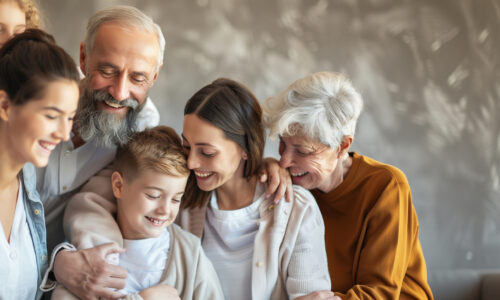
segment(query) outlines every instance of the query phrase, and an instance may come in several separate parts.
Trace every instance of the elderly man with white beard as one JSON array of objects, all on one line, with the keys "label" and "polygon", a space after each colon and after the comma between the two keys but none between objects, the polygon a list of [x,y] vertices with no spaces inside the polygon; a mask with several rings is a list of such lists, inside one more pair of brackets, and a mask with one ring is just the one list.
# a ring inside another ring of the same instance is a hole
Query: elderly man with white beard
[{"label": "elderly man with white beard", "polygon": [[[53,265],[56,253],[58,262],[71,262],[69,269],[67,263],[58,263],[67,267],[59,268],[56,261],[54,271],[56,279],[62,282],[75,294],[85,299],[110,298],[118,297],[114,290],[125,286],[126,270],[106,263],[101,257],[105,257],[104,253],[117,252],[122,250],[116,246],[107,245],[83,251],[58,251],[62,248],[70,248],[70,244],[57,244],[64,241],[62,222],[65,207],[68,199],[80,190],[81,186],[93,175],[113,161],[118,146],[126,143],[130,133],[159,125],[159,113],[147,93],[157,78],[163,62],[165,40],[159,26],[139,10],[129,6],[115,6],[98,11],[88,21],[86,36],[80,47],[80,67],[85,77],[80,84],[80,99],[70,140],[59,144],[52,152],[48,166],[37,170],[37,189],[45,207],[47,231],[47,244],[49,251],[53,250],[50,267]],[[83,286],[79,280],[95,273],[107,274],[108,281]],[[44,285],[45,290],[53,289],[54,283]]]}]

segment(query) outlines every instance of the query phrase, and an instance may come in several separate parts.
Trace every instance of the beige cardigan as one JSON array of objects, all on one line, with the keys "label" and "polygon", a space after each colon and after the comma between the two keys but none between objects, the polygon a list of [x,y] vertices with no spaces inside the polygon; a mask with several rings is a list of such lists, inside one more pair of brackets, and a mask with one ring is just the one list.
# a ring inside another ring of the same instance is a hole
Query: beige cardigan
[{"label": "beige cardigan", "polygon": [[[82,191],[71,199],[66,209],[64,219],[64,230],[69,241],[79,249],[84,249],[111,242],[115,242],[122,247],[123,241],[120,230],[112,214],[116,212],[115,200],[112,194],[110,178],[111,170],[105,169],[95,176],[83,187]],[[169,285],[176,288],[181,299],[224,299],[218,278],[212,264],[203,252],[199,238],[183,230],[177,224],[173,224],[168,227],[170,234],[170,249],[165,270],[160,283]],[[52,299],[63,300],[76,298],[59,285],[52,295]],[[128,295],[126,299],[143,299],[138,294]]]},{"label": "beige cardigan", "polygon": [[[294,198],[291,202],[287,202],[283,199],[275,206],[271,199],[264,199],[259,207],[260,217],[259,228],[255,238],[254,247],[252,277],[252,299],[256,300],[271,299],[292,299],[315,291],[331,289],[331,285],[325,247],[324,228],[323,219],[315,200],[309,191],[299,186],[294,186]],[[189,209],[179,212],[178,221],[181,227],[202,238],[206,214],[206,206],[195,209]]]}]

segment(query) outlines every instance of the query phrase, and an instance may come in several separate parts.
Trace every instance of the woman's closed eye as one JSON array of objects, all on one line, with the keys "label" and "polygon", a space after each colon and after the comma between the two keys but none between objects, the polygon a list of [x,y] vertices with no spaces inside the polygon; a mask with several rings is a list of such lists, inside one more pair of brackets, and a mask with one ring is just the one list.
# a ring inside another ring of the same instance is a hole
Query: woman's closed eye
[{"label": "woman's closed eye", "polygon": [[208,151],[203,151],[202,149],[201,153],[203,156],[208,157],[214,157],[216,154],[216,152]]}]

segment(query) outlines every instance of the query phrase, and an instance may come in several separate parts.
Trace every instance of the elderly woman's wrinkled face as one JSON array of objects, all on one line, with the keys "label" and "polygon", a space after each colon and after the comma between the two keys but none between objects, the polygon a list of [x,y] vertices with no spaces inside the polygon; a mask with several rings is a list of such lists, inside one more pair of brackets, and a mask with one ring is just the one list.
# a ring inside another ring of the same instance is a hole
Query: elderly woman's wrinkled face
[{"label": "elderly woman's wrinkled face", "polygon": [[313,140],[303,135],[298,134],[293,136],[280,136],[279,152],[281,156],[280,163],[281,167],[288,169],[291,175],[293,183],[301,186],[307,189],[319,189],[327,193],[336,186],[339,174],[337,168],[339,160],[339,150],[331,148],[319,142]]}]

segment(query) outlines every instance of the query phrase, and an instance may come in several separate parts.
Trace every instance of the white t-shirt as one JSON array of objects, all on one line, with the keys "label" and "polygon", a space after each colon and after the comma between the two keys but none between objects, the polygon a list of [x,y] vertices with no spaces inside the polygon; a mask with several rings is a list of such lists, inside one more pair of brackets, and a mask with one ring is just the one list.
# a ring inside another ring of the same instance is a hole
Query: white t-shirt
[{"label": "white t-shirt", "polygon": [[226,299],[229,300],[237,300],[252,299],[252,265],[255,237],[259,228],[259,220],[260,218],[259,207],[264,198],[264,190],[262,185],[257,184],[253,203],[246,207],[235,210],[219,210],[217,202],[216,192],[212,193],[210,203],[207,209],[202,246],[207,256],[211,261],[217,273]]},{"label": "white t-shirt", "polygon": [[0,222],[0,299],[35,299],[38,286],[38,268],[36,262],[35,252],[29,228],[27,223],[24,204],[22,184],[20,181],[18,195],[10,237],[10,243],[8,242]]},{"label": "white t-shirt", "polygon": [[125,253],[120,254],[119,265],[128,271],[126,282],[126,287],[121,292],[125,294],[131,294],[138,293],[147,288],[159,284],[166,266],[170,245],[170,234],[168,230],[164,230],[162,234],[155,238],[132,240],[124,239],[123,247],[127,250]]}]

